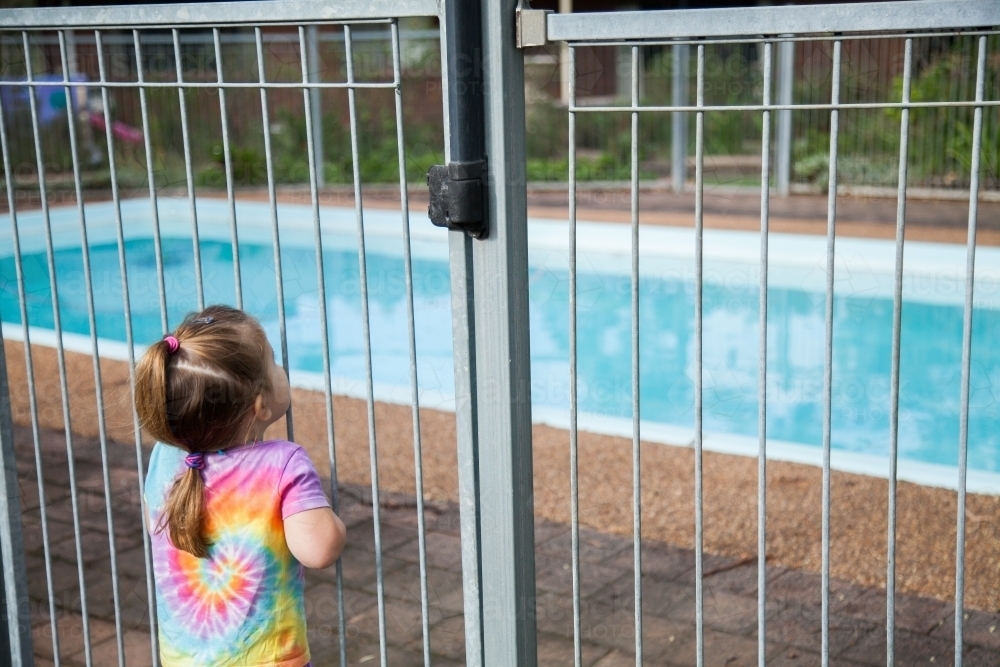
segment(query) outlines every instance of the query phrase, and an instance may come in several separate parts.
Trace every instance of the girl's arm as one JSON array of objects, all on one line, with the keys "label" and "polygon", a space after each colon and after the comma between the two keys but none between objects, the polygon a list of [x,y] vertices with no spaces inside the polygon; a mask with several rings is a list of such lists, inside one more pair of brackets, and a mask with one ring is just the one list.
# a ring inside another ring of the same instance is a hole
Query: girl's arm
[{"label": "girl's arm", "polygon": [[285,539],[291,553],[305,567],[317,569],[327,568],[335,563],[343,551],[346,539],[346,529],[343,523],[328,506],[295,513],[284,519]]}]

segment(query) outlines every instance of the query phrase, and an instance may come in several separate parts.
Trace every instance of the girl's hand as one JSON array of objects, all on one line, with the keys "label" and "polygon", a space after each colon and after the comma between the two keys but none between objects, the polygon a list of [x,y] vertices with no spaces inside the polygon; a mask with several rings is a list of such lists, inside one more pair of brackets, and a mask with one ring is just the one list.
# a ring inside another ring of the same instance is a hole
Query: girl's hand
[{"label": "girl's hand", "polygon": [[284,519],[284,527],[286,543],[293,556],[305,567],[317,569],[327,568],[335,563],[343,551],[346,539],[346,528],[342,522],[329,507],[322,507],[293,514]]}]

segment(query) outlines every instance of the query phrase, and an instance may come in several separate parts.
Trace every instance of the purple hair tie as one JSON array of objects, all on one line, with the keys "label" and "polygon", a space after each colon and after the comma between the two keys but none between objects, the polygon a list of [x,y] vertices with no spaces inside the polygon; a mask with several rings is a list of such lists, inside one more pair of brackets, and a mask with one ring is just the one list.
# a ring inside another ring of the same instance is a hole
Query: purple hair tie
[{"label": "purple hair tie", "polygon": [[204,454],[200,452],[189,453],[185,458],[185,463],[188,468],[199,470],[204,467]]},{"label": "purple hair tie", "polygon": [[168,349],[168,353],[172,355],[172,354],[176,353],[179,348],[180,344],[179,340],[175,336],[171,335],[166,335],[163,340],[167,343]]}]

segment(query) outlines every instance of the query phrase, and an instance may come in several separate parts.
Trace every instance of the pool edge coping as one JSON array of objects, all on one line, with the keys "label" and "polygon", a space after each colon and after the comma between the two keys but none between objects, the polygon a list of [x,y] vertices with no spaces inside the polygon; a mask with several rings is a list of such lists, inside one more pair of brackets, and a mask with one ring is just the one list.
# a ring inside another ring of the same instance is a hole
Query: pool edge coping
[{"label": "pool edge coping", "polygon": [[[954,490],[958,489],[958,467],[915,461],[900,457],[897,462],[897,480],[924,486]],[[888,479],[888,457],[834,449],[831,453],[831,470]],[[759,438],[706,431],[703,435],[703,450],[757,459],[759,451]],[[822,447],[767,439],[767,459],[822,467]],[[691,448],[694,444],[694,428],[640,421],[641,441],[676,447]],[[577,427],[584,432],[615,437],[632,438],[632,419],[580,412]],[[968,468],[966,486],[968,494],[1000,495],[1000,473]],[[532,406],[532,423],[568,431],[570,424],[568,409]],[[375,401],[395,405],[411,405],[410,386],[375,382],[374,390]],[[366,381],[334,376],[331,380],[332,394],[360,400],[368,398]],[[454,397],[438,390],[422,389],[419,396],[421,408],[449,412],[454,412]],[[323,373],[293,370],[289,375],[292,388],[314,391],[324,391]],[[127,343],[99,338],[98,348],[101,359],[127,362],[129,358]],[[90,336],[64,332],[62,341],[64,351],[93,356],[93,345]],[[56,347],[55,330],[29,327],[31,346]],[[23,327],[16,323],[4,322],[3,339],[24,344]],[[134,356],[140,356],[145,348],[137,344]]]}]

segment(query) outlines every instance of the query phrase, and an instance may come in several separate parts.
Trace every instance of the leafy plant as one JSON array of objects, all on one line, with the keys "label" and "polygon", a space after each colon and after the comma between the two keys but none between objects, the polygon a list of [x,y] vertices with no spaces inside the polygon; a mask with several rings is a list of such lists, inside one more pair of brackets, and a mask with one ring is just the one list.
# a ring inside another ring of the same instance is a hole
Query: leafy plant
[{"label": "leafy plant", "polygon": [[[936,110],[937,123],[911,123],[911,145],[921,146],[931,137],[943,145],[943,150],[919,152],[911,163],[911,168],[919,178],[940,180],[940,184],[964,183],[968,181],[972,162],[974,110],[969,107]],[[973,89],[976,73],[976,54],[956,49],[926,66],[911,82],[911,100],[915,102],[949,100],[956,99],[957,82],[966,82],[969,94]],[[985,108],[983,114],[980,161],[986,187],[997,188],[1000,184],[1000,117],[993,109]],[[985,74],[985,99],[995,99],[1000,90],[1000,56],[996,53],[1000,45],[1000,37],[994,35],[988,39],[987,54],[994,54],[988,59]],[[894,99],[901,99],[903,82],[901,77],[896,77],[892,83]],[[899,122],[901,110],[889,109],[884,113]]]},{"label": "leafy plant", "polygon": [[[970,180],[974,114],[971,107],[911,109],[909,126],[908,181],[937,186],[967,186]],[[897,184],[901,113],[897,107],[864,113],[841,114],[838,178],[840,182],[893,186]],[[976,74],[975,51],[963,49],[963,42],[954,42],[949,50],[915,69],[911,82],[911,102],[952,101],[971,98]],[[829,128],[812,124],[794,145],[794,169],[797,180],[810,182],[825,192],[828,182]],[[983,113],[980,160],[982,187],[992,189],[1000,188],[1000,115],[987,107]],[[995,55],[987,62],[985,99],[994,99],[1000,90],[1000,56]],[[903,79],[901,75],[893,78],[884,99],[902,100]],[[986,52],[996,54],[1000,45],[1000,38],[992,36]]]}]

